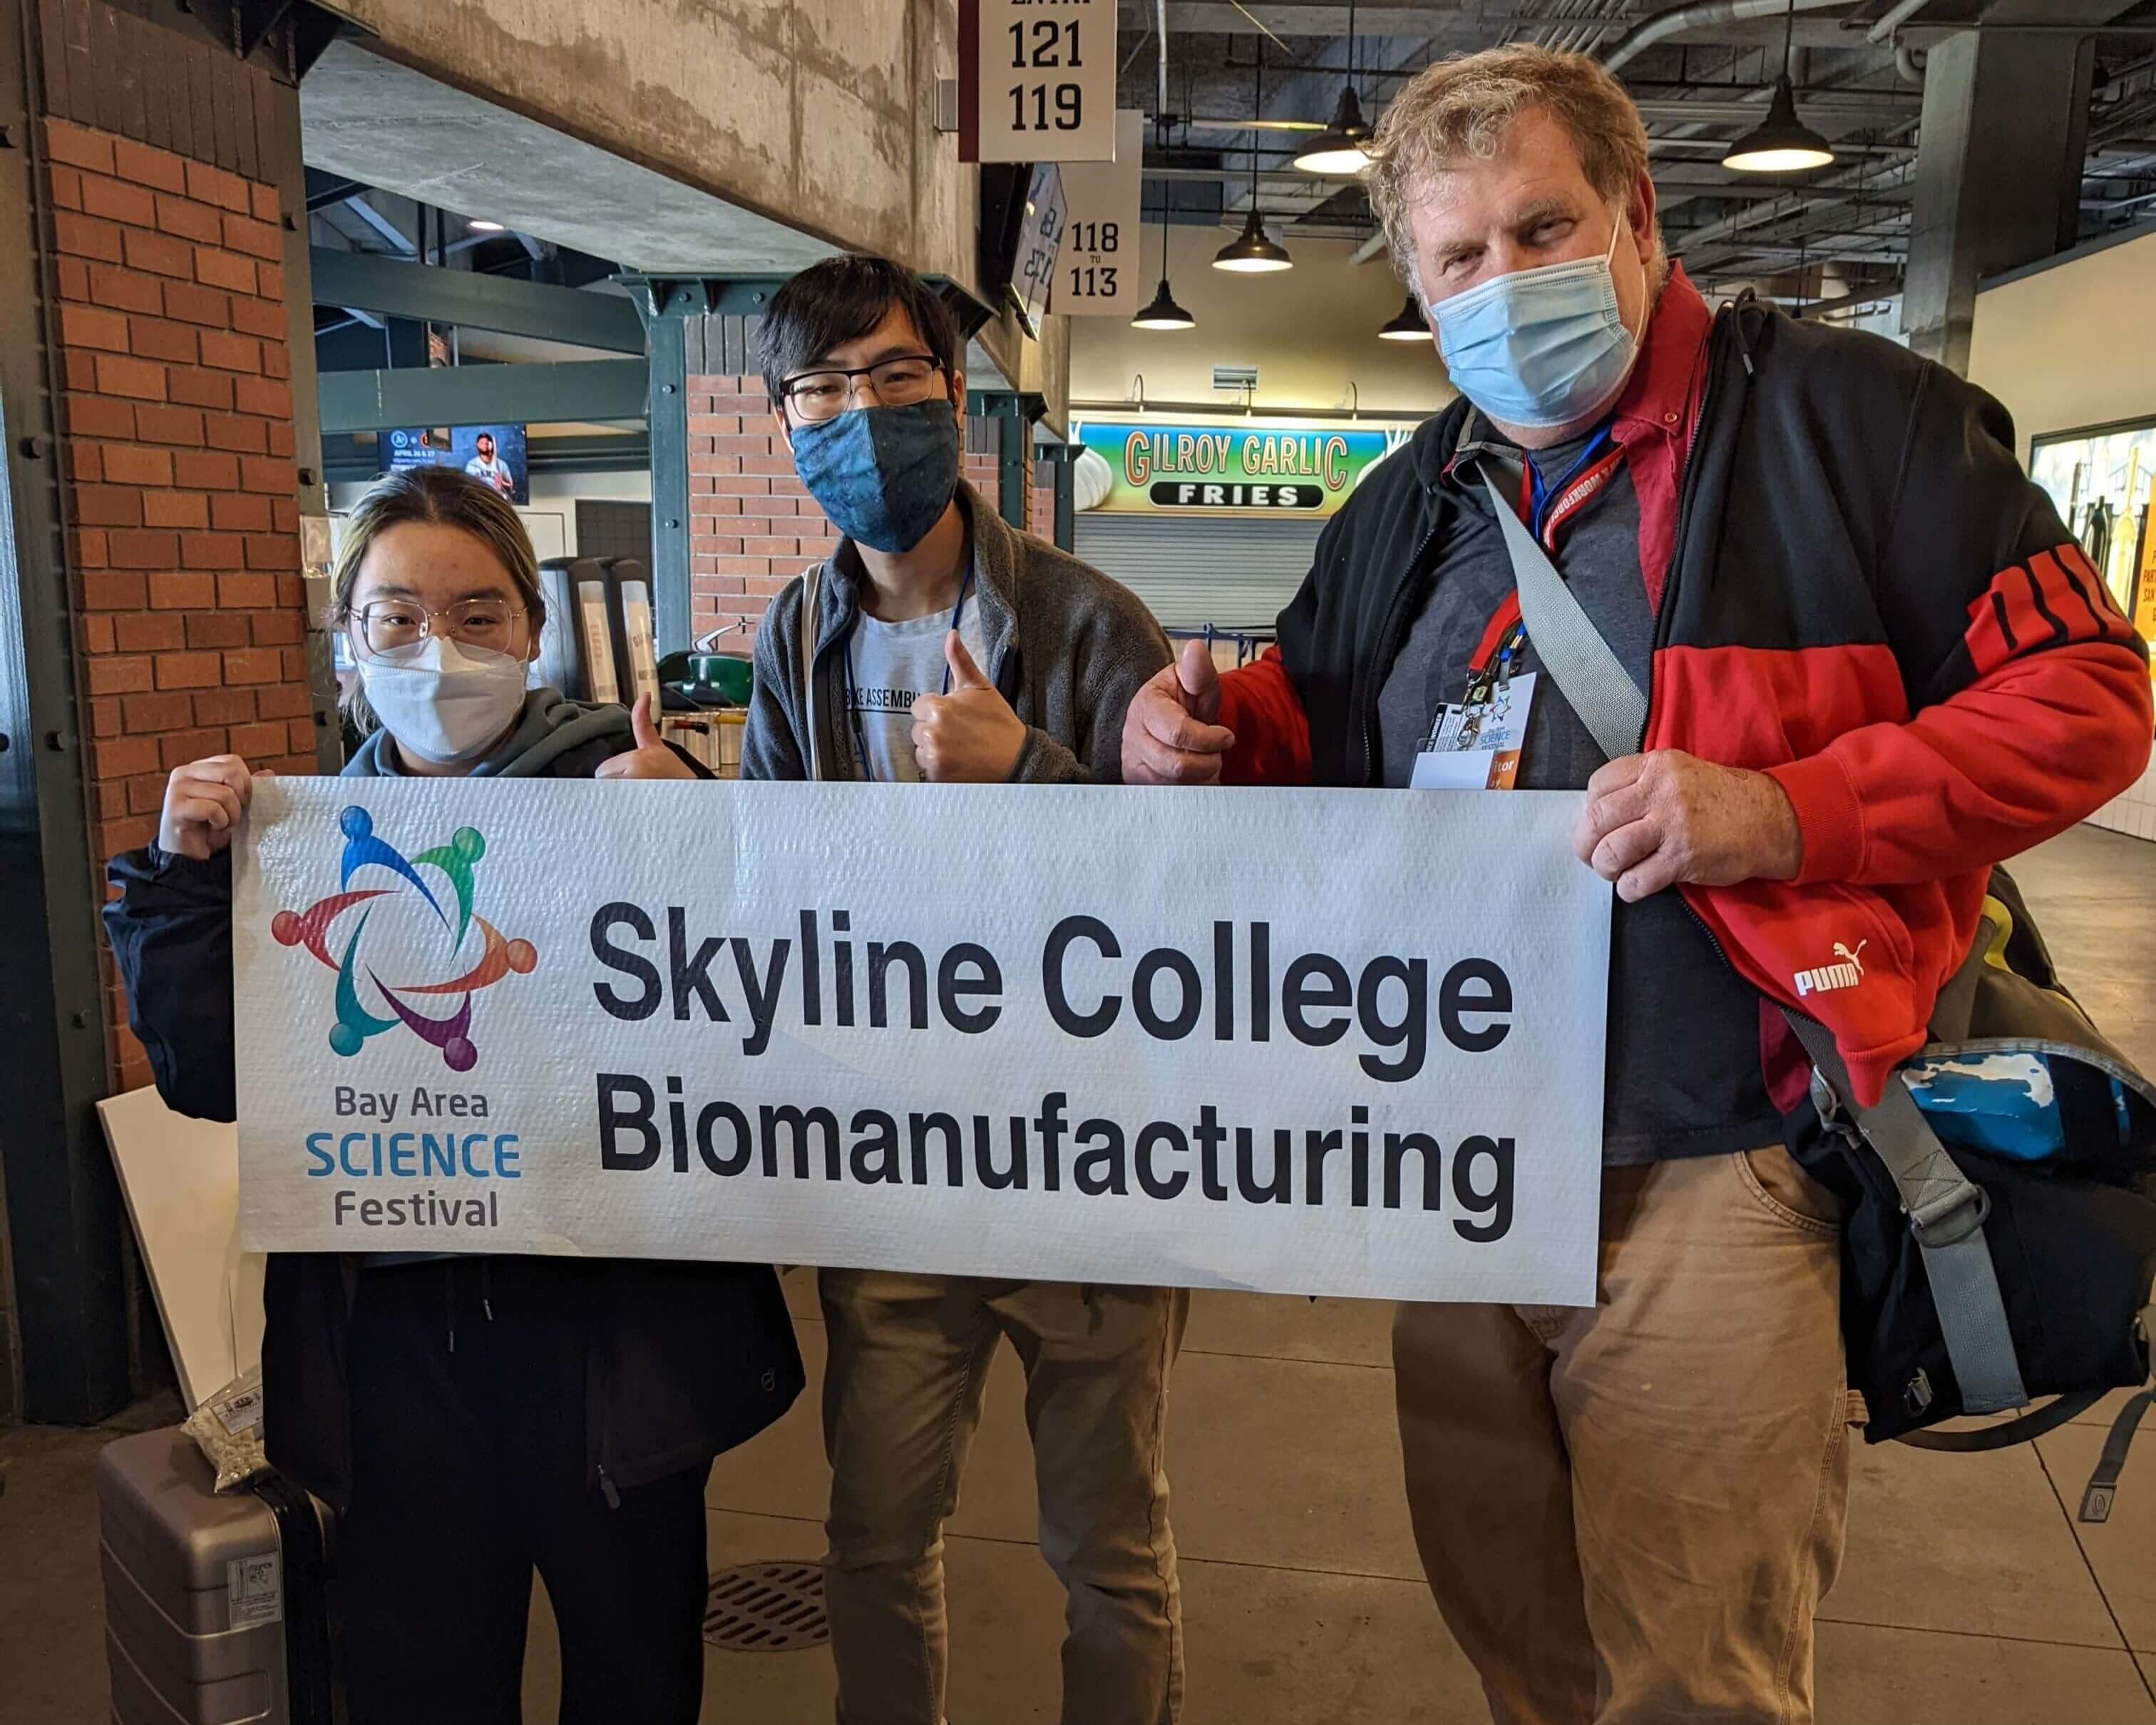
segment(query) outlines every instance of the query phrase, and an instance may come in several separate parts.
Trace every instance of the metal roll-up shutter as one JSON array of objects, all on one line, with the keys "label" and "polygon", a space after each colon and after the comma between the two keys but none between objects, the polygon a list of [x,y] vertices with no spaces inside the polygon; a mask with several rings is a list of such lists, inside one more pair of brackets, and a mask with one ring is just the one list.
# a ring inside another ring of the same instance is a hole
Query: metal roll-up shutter
[{"label": "metal roll-up shutter", "polygon": [[1310,568],[1323,521],[1302,517],[1220,517],[1185,519],[1147,515],[1080,515],[1075,519],[1075,554],[1136,593],[1167,629],[1272,634],[1277,617],[1296,593]]}]

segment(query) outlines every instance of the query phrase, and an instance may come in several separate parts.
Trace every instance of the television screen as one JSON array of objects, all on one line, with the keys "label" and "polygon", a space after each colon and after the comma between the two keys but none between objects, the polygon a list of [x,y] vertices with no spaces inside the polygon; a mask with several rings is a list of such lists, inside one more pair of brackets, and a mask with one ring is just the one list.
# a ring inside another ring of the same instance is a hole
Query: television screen
[{"label": "television screen", "polygon": [[465,427],[398,429],[383,434],[380,441],[382,471],[398,471],[421,465],[449,465],[489,484],[515,504],[530,502],[526,429],[522,424]]}]

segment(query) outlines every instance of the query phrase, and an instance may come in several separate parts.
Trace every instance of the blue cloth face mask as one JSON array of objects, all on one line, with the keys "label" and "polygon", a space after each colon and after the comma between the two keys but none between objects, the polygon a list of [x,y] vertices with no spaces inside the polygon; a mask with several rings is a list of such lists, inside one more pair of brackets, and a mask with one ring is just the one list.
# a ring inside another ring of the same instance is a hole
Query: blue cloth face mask
[{"label": "blue cloth face mask", "polygon": [[790,439],[798,475],[816,502],[844,534],[859,543],[886,553],[903,552],[920,542],[939,520],[954,495],[960,470],[957,424],[950,399],[940,397],[903,406],[878,406],[847,411],[829,420],[793,428]]},{"label": "blue cloth face mask", "polygon": [[1501,275],[1432,306],[1440,350],[1454,386],[1490,418],[1522,429],[1544,429],[1584,422],[1606,406],[1620,390],[1637,356],[1638,341],[1623,323],[1610,266],[1618,241],[1630,228],[1620,219],[1605,257],[1571,261]]}]

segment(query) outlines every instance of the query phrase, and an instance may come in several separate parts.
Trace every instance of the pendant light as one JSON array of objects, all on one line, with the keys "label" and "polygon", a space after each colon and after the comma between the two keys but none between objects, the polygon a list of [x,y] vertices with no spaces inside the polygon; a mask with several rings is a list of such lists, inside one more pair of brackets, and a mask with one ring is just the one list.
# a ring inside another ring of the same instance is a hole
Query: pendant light
[{"label": "pendant light", "polygon": [[[1217,253],[1212,263],[1215,268],[1240,273],[1260,274],[1281,271],[1292,268],[1292,258],[1265,231],[1259,201],[1259,172],[1258,134],[1254,129],[1251,149],[1251,206],[1243,234]],[[1256,69],[1256,98],[1253,117],[1262,117],[1263,41],[1257,44]]]},{"label": "pendant light", "polygon": [[1174,300],[1170,288],[1168,263],[1168,230],[1167,205],[1163,200],[1161,225],[1163,273],[1154,300],[1132,319],[1132,326],[1144,330],[1167,331],[1186,330],[1194,326],[1195,319]]},{"label": "pendant light", "polygon": [[1795,0],[1790,0],[1785,22],[1784,59],[1775,84],[1766,117],[1759,126],[1732,144],[1721,165],[1730,170],[1753,173],[1788,173],[1821,168],[1835,161],[1835,152],[1825,138],[1803,123],[1797,114],[1789,72]]},{"label": "pendant light", "polygon": [[1372,129],[1364,120],[1354,83],[1355,30],[1354,27],[1355,0],[1349,0],[1347,80],[1327,129],[1292,159],[1295,168],[1322,177],[1353,178],[1363,173],[1373,161],[1368,147]]},{"label": "pendant light", "polygon": [[1405,297],[1401,311],[1378,331],[1378,338],[1395,341],[1427,341],[1434,339],[1433,332],[1417,305],[1413,295]]},{"label": "pendant light", "polygon": [[1241,273],[1259,274],[1283,271],[1293,267],[1291,255],[1265,233],[1260,212],[1254,206],[1242,234],[1233,242],[1221,249],[1213,259],[1214,268]]}]

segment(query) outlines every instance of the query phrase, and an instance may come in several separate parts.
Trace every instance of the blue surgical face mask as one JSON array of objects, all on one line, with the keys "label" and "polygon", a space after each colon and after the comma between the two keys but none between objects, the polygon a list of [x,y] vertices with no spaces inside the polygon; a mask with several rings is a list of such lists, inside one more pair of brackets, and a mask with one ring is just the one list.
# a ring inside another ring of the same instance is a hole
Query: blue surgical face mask
[{"label": "blue surgical face mask", "polygon": [[798,476],[824,513],[849,538],[880,552],[898,553],[919,543],[939,520],[954,495],[960,470],[956,418],[947,397],[901,406],[878,406],[847,411],[828,421],[793,428],[790,442]]},{"label": "blue surgical face mask", "polygon": [[1548,429],[1588,420],[1615,398],[1626,379],[1639,352],[1637,338],[1623,324],[1610,265],[1618,241],[1630,229],[1620,219],[1608,254],[1501,275],[1432,306],[1441,352],[1454,386],[1491,419],[1522,429]]}]

